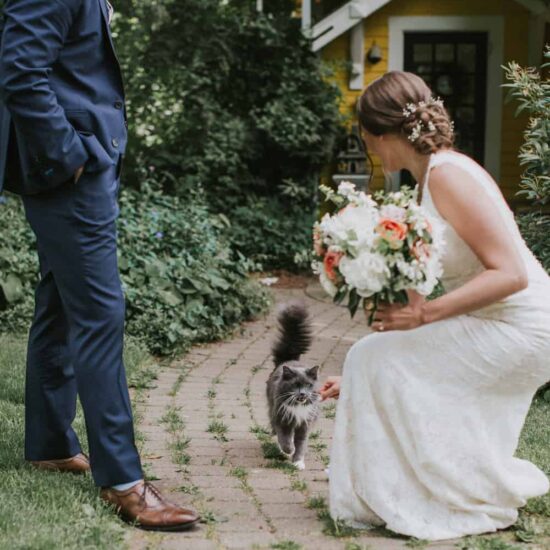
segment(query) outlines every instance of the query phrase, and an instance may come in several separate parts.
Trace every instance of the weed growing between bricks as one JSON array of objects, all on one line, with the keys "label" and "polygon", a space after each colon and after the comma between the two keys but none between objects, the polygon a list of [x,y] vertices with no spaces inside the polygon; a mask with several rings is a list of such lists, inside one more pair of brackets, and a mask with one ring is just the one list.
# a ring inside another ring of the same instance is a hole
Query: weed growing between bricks
[{"label": "weed growing between bricks", "polygon": [[319,519],[323,526],[322,532],[327,535],[340,538],[351,537],[356,537],[368,532],[368,530],[356,529],[348,525],[344,521],[338,520],[334,520],[330,515],[326,500],[322,497],[317,496],[309,499],[306,506],[311,509],[316,510],[318,519]]},{"label": "weed growing between bricks", "polygon": [[[206,498],[198,486],[192,483],[189,478],[189,466],[191,462],[191,456],[187,451],[192,439],[185,436],[185,423],[181,415],[181,407],[177,407],[173,402],[166,408],[165,413],[160,421],[164,426],[170,437],[169,447],[172,454],[172,462],[180,467],[179,471],[186,483],[177,490],[192,497],[192,504],[199,512],[202,518],[201,522],[206,525],[205,537],[219,545],[220,541],[215,529],[215,520],[214,515],[206,506]],[[190,373],[196,366],[187,364],[182,367],[182,371],[177,378],[168,394],[171,398],[175,399],[183,383]]]},{"label": "weed growing between bricks", "polygon": [[223,459],[218,463],[222,466],[228,465],[231,468],[229,474],[240,480],[240,487],[243,492],[249,496],[260,516],[265,520],[270,532],[275,532],[275,528],[271,519],[264,511],[261,503],[254,491],[252,486],[248,482],[248,474],[247,470],[239,465],[234,464],[229,458],[227,444],[230,440],[226,437],[229,432],[229,428],[223,421],[223,413],[217,412],[216,401],[217,392],[215,387],[222,383],[225,375],[232,366],[236,365],[245,352],[247,347],[237,355],[238,356],[228,360],[220,373],[212,379],[207,395],[209,401],[208,405],[210,422],[207,431],[212,434],[214,439],[218,441],[224,450],[225,453]]}]

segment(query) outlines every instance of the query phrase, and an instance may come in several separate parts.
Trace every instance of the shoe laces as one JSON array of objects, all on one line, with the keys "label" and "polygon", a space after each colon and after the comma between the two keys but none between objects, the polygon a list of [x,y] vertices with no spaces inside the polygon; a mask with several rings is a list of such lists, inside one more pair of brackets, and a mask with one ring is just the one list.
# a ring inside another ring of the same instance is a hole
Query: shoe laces
[{"label": "shoe laces", "polygon": [[148,491],[159,503],[161,503],[165,502],[159,490],[152,484],[148,482],[145,482],[143,492],[141,496],[141,500],[146,501]]}]

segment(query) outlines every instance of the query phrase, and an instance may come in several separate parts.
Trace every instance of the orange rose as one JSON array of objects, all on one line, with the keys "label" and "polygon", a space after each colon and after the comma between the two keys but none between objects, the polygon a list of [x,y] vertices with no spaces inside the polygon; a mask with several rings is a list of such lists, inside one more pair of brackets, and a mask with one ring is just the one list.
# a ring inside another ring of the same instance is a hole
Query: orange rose
[{"label": "orange rose", "polygon": [[391,243],[395,243],[397,241],[404,241],[406,237],[408,232],[408,228],[407,224],[390,219],[384,218],[378,223],[377,231],[383,238]]},{"label": "orange rose", "polygon": [[328,251],[323,259],[324,268],[327,276],[331,281],[336,280],[337,276],[335,270],[338,266],[340,261],[344,254],[342,252]]}]

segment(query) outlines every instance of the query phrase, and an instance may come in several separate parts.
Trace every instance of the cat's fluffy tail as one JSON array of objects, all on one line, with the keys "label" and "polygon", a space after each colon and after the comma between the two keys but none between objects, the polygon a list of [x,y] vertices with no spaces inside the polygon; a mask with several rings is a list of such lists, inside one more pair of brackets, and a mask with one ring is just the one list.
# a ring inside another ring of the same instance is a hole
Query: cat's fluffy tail
[{"label": "cat's fluffy tail", "polygon": [[292,302],[285,305],[278,315],[279,331],[279,335],[273,346],[272,353],[276,367],[285,362],[293,360],[299,360],[300,356],[308,351],[312,342],[311,325],[308,310],[303,302]]}]

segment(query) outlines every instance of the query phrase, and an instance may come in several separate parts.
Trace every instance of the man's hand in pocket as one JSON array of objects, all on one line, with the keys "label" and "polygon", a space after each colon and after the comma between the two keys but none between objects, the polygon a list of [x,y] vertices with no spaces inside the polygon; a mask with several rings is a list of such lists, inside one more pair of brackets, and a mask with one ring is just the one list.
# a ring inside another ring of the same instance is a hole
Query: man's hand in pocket
[{"label": "man's hand in pocket", "polygon": [[74,183],[76,184],[80,178],[84,170],[84,165],[77,169],[74,175]]}]

